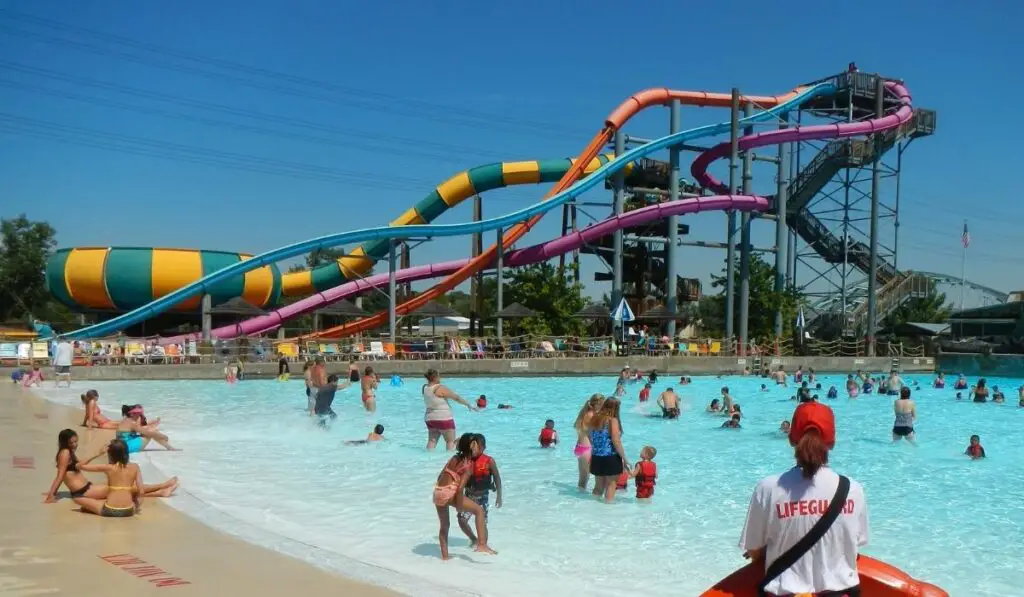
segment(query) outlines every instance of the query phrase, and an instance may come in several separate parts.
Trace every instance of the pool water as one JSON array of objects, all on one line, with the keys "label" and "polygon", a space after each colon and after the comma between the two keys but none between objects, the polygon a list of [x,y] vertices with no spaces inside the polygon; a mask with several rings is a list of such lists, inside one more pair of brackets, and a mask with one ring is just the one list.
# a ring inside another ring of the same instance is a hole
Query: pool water
[{"label": "pool water", "polygon": [[[642,416],[672,379],[662,376],[645,408],[636,401],[641,384],[629,384],[623,407],[624,446],[633,461],[646,444],[657,447],[658,484],[652,503],[637,504],[632,485],[609,506],[576,491],[573,420],[589,394],[614,390],[613,378],[476,378],[445,381],[465,398],[487,393],[492,407],[479,414],[456,406],[458,430],[485,433],[489,452],[499,464],[505,490],[503,509],[490,508],[491,544],[501,553],[495,557],[472,553],[453,520],[451,535],[455,562],[440,562],[431,489],[447,457],[443,450],[426,453],[420,379],[407,379],[403,388],[382,384],[375,416],[363,412],[356,387],[338,393],[334,406],[340,417],[329,430],[319,429],[303,411],[306,401],[302,382],[246,381],[234,385],[205,381],[95,383],[105,411],[125,403],[143,402],[150,417],[158,416],[180,453],[145,452],[144,469],[182,478],[182,493],[169,502],[213,526],[338,572],[416,595],[476,595],[497,597],[644,594],[650,597],[696,595],[744,562],[737,544],[752,488],[760,478],[792,466],[792,451],[776,429],[793,412],[792,387],[759,392],[761,378],[693,378],[692,385],[676,387],[684,402],[681,420],[668,421]],[[1024,413],[1015,403],[1021,380],[989,379],[1007,392],[1008,404],[957,402],[953,390],[918,389],[918,446],[891,443],[891,398],[874,395],[828,401],[837,412],[838,440],[831,465],[864,484],[869,503],[871,543],[864,551],[961,596],[994,597],[1020,593],[1020,554],[1024,549]],[[731,388],[745,415],[742,430],[719,430],[723,418],[702,412],[724,384]],[[547,417],[555,420],[563,442],[554,450],[539,449],[536,438]],[[378,421],[386,426],[385,443],[347,447],[342,440],[363,438]],[[971,434],[979,434],[989,458],[972,462],[962,454]],[[77,406],[81,386],[72,391],[47,388],[41,392],[52,400]],[[820,378],[825,388],[842,385],[845,375]],[[931,376],[908,377],[930,387]],[[496,410],[498,402],[513,404],[514,410]]]}]

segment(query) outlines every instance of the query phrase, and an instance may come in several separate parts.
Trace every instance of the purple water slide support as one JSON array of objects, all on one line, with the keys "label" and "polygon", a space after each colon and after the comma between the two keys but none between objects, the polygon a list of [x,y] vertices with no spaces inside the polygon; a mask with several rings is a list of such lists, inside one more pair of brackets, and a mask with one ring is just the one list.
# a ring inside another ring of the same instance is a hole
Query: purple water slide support
[{"label": "purple water slide support", "polygon": [[[908,121],[913,115],[911,96],[908,90],[902,84],[895,82],[885,82],[885,89],[899,100],[900,106],[894,113],[882,117],[854,123],[838,123],[764,131],[738,139],[739,150],[747,150],[759,147],[795,141],[804,141],[862,136],[883,131],[897,127]],[[730,154],[730,142],[723,142],[700,154],[692,163],[691,173],[700,185],[719,193],[728,192],[728,186],[708,174],[707,170],[711,163]]]},{"label": "purple water slide support", "polygon": [[[657,204],[608,218],[596,224],[550,241],[511,252],[505,257],[505,266],[516,267],[544,261],[579,248],[619,229],[635,226],[676,215],[716,210],[763,211],[769,207],[766,198],[744,195],[723,195],[697,198],[691,198]],[[214,336],[221,339],[264,333],[277,328],[286,320],[303,315],[369,289],[388,284],[389,276],[385,273],[345,283],[276,310],[238,323],[217,328],[212,331]],[[470,259],[463,259],[407,268],[396,271],[396,280],[399,284],[447,275],[461,268]],[[187,338],[199,340],[197,333],[161,338],[160,344],[178,343]]]}]

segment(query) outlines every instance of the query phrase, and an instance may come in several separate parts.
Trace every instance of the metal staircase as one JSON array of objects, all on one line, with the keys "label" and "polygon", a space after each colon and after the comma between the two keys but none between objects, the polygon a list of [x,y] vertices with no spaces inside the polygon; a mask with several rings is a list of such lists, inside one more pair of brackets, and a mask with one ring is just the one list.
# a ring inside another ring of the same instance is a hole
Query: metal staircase
[{"label": "metal staircase", "polygon": [[[927,297],[934,285],[930,278],[913,272],[902,273],[878,290],[876,302],[876,312],[877,320],[880,321],[911,299]],[[846,329],[862,331],[867,329],[868,301],[864,300],[847,315]]]}]

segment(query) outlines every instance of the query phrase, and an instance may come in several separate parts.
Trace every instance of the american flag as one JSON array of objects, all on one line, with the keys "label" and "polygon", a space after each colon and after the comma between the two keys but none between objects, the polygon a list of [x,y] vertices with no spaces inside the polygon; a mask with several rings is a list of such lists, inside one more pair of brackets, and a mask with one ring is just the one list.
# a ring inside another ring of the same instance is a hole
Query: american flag
[{"label": "american flag", "polygon": [[963,227],[962,240],[962,244],[965,249],[969,247],[971,239],[969,231],[967,225],[966,220]]}]

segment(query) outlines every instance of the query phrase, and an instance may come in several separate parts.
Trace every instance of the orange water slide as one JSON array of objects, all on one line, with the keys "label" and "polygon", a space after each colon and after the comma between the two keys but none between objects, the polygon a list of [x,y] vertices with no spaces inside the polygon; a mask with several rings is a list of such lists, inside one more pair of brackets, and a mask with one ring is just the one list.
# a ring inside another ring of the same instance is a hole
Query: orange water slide
[{"label": "orange water slide", "polygon": [[[632,95],[615,109],[606,119],[604,128],[595,136],[575,160],[573,165],[544,197],[546,199],[567,189],[581,177],[586,166],[633,116],[648,107],[670,104],[674,99],[685,105],[708,107],[730,107],[732,103],[732,94],[651,88]],[[460,269],[427,291],[396,307],[397,315],[406,315],[448,292],[486,267],[494,261],[498,249],[497,245],[492,245]],[[385,325],[388,321],[388,311],[383,311],[373,316],[303,336],[298,339],[312,337],[343,337]],[[504,232],[502,239],[502,249],[507,250],[539,221],[542,216],[538,215],[524,222],[516,225]],[[740,96],[740,104],[749,103],[766,108],[773,107],[790,99],[802,90],[798,88],[785,94],[774,96]]]}]

